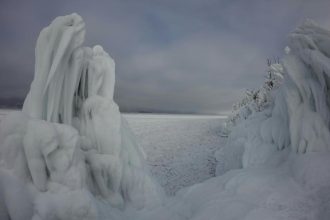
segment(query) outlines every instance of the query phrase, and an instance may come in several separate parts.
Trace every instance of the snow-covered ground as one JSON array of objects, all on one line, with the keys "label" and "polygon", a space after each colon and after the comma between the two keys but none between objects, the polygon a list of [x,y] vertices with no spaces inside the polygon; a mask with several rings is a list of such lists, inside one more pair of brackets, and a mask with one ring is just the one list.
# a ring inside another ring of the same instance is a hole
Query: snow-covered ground
[{"label": "snow-covered ground", "polygon": [[173,194],[183,187],[192,185],[203,181],[211,177],[215,176],[215,169],[216,163],[214,153],[220,147],[224,144],[225,138],[221,137],[220,132],[226,116],[192,115],[171,115],[137,114],[125,114],[124,116],[128,121],[136,136],[139,143],[145,151],[147,155],[147,162],[151,169],[152,174],[164,188],[168,194]]},{"label": "snow-covered ground", "polygon": [[[137,138],[137,141],[144,150],[147,156],[147,160],[151,173],[162,186],[167,194],[172,195],[181,188],[201,182],[211,177],[215,176],[215,171],[216,161],[213,153],[225,144],[225,138],[220,135],[222,124],[225,120],[227,116],[207,115],[201,115],[147,114],[124,114],[124,115]],[[0,121],[3,116],[14,110],[0,109]]]},{"label": "snow-covered ground", "polygon": [[15,111],[17,110],[2,109],[0,109],[0,122],[2,118],[10,112]]}]

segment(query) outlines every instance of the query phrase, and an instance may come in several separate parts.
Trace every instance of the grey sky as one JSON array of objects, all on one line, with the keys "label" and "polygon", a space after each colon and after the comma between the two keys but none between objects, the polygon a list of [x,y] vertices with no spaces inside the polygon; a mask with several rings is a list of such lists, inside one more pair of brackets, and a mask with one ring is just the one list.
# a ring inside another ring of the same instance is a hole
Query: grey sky
[{"label": "grey sky", "polygon": [[0,4],[0,98],[25,97],[34,73],[34,47],[40,30],[47,25],[57,16],[76,12],[82,16],[86,24],[86,46],[100,44],[116,61],[116,90],[115,99],[122,109],[126,111],[148,110],[179,111],[210,113],[229,111],[233,103],[237,101],[245,89],[259,86],[263,80],[266,68],[267,57],[281,56],[286,43],[288,33],[306,18],[311,18],[323,26],[330,29],[330,0],[224,0],[111,0],[92,1],[88,0],[70,1],[59,0],[55,1],[35,0],[2,0]]}]

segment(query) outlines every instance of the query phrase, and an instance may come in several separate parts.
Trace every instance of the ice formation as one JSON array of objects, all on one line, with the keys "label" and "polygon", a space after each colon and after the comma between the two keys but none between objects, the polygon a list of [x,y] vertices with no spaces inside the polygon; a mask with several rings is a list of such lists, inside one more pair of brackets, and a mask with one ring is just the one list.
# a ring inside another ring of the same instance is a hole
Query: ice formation
[{"label": "ice formation", "polygon": [[291,151],[299,154],[309,152],[328,152],[330,148],[330,134],[329,130],[330,122],[330,96],[329,92],[330,84],[330,32],[319,27],[311,21],[307,21],[290,34],[289,39],[289,47],[285,48],[287,53],[282,62],[283,68],[273,69],[278,73],[284,77],[283,83],[278,89],[271,91],[268,103],[262,111],[255,111],[250,107],[250,113],[234,127],[232,133],[229,137],[229,141],[228,145],[239,146],[242,159],[241,167],[246,167],[265,162],[268,156],[272,156],[274,152],[288,147]]},{"label": "ice formation", "polygon": [[[137,208],[149,207],[160,203],[161,191],[155,182],[150,177],[144,163],[144,154],[137,144],[126,122],[121,116],[118,106],[113,99],[115,79],[115,64],[111,57],[99,45],[91,48],[81,46],[84,40],[85,26],[81,17],[75,13],[67,16],[58,17],[47,27],[42,30],[37,41],[36,52],[35,74],[30,91],[25,100],[22,112],[12,114],[1,122],[0,171],[0,220],[35,219],[105,219],[104,209],[111,213],[130,207]],[[11,184],[21,186],[19,190],[22,198],[18,198],[12,190]],[[25,204],[19,208],[28,207],[22,211],[14,210],[19,207],[21,203]],[[102,206],[108,207],[99,211]]]}]

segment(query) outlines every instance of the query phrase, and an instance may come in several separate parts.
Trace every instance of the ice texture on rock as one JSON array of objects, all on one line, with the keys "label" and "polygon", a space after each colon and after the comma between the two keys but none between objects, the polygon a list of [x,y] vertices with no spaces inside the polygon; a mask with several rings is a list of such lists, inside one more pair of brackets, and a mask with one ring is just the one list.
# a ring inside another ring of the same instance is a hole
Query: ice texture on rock
[{"label": "ice texture on rock", "polygon": [[[14,214],[11,201],[16,199],[8,188],[7,182],[15,181],[15,185],[30,185],[21,189],[23,194],[32,196],[24,196],[28,209],[20,213],[26,213],[26,217],[33,215],[32,219],[103,219],[99,207],[105,206],[108,213],[116,209],[123,209],[127,207],[141,208],[161,204],[161,191],[157,184],[151,179],[144,163],[144,154],[135,141],[134,137],[125,121],[121,116],[118,106],[113,100],[115,79],[115,64],[112,58],[105,52],[101,46],[96,46],[92,48],[82,47],[85,33],[85,25],[81,17],[75,13],[67,16],[58,17],[47,27],[42,30],[37,41],[36,51],[35,75],[29,92],[25,100],[22,112],[15,113],[2,120],[0,138],[1,143],[0,152],[0,176],[5,179],[0,185],[0,194],[7,193],[0,202],[4,214],[2,219],[22,219],[20,215]],[[8,171],[13,177],[7,175]]]}]

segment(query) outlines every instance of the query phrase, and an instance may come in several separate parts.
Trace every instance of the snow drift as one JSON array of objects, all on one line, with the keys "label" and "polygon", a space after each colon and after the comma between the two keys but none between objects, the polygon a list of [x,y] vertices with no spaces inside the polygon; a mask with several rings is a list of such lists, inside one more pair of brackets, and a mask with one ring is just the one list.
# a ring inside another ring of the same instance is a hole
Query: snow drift
[{"label": "snow drift", "polygon": [[161,192],[158,186],[149,176],[144,163],[144,154],[135,141],[133,135],[121,115],[117,105],[113,100],[115,77],[115,64],[111,57],[99,45],[91,48],[81,46],[84,40],[85,26],[81,17],[75,13],[70,15],[56,18],[50,25],[42,30],[37,42],[36,51],[35,76],[21,112],[11,114],[1,122],[0,141],[0,220],[35,219],[105,219],[105,215],[109,218],[120,210],[128,207],[141,208],[160,204]]}]

